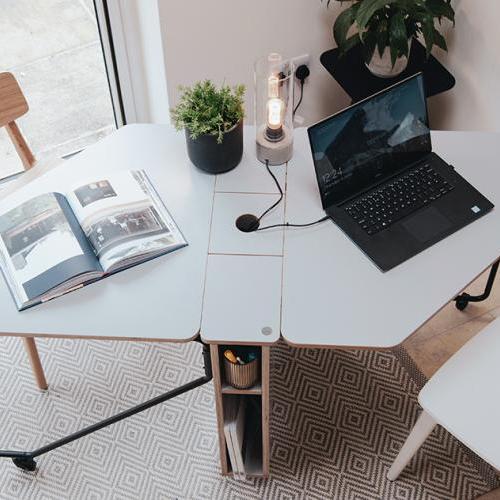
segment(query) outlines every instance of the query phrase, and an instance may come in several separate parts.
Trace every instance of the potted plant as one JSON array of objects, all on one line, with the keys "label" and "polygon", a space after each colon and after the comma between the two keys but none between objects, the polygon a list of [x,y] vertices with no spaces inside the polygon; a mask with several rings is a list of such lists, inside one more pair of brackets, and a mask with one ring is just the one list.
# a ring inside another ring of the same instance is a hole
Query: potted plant
[{"label": "potted plant", "polygon": [[181,93],[179,102],[175,108],[171,110],[172,119],[176,128],[185,130],[188,155],[193,164],[204,171],[214,174],[226,172],[236,167],[241,160],[243,151],[244,85],[239,85],[232,87],[223,84],[219,89],[209,80],[196,82],[192,87],[180,87]]},{"label": "potted plant", "polygon": [[[362,44],[366,65],[373,74],[380,77],[394,77],[401,73],[407,67],[412,38],[421,35],[425,44],[428,57],[434,45],[446,51],[447,47],[446,41],[436,27],[435,21],[441,24],[443,18],[447,18],[454,23],[454,11],[451,5],[451,0],[353,0],[352,4],[337,17],[333,27],[334,38],[340,50],[341,55],[358,44]],[[332,0],[327,0],[328,5]]]}]

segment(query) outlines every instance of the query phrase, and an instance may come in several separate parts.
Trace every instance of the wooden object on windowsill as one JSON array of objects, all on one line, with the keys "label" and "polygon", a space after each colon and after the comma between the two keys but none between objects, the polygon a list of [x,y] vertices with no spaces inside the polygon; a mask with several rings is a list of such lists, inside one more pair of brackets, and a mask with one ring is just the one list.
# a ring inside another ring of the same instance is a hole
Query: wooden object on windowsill
[{"label": "wooden object on windowsill", "polygon": [[13,74],[8,72],[0,73],[0,127],[5,127],[12,142],[23,164],[26,171],[33,167],[36,161],[34,156],[15,121],[28,112],[29,106],[19,85]]}]

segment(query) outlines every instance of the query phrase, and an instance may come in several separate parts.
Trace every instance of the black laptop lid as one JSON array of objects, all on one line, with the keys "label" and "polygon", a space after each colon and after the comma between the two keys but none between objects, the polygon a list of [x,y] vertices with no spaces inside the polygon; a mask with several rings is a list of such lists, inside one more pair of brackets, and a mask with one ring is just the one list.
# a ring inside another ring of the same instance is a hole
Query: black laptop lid
[{"label": "black laptop lid", "polygon": [[378,182],[405,169],[409,165],[431,152],[431,143],[423,78],[421,74],[417,74],[308,128],[309,137],[323,208],[338,204]]}]

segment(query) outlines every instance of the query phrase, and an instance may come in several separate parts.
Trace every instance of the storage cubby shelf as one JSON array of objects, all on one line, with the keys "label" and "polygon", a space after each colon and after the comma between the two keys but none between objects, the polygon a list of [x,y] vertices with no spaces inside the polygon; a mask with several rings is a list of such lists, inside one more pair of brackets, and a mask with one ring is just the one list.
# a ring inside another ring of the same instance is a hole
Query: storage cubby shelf
[{"label": "storage cubby shelf", "polygon": [[260,382],[256,384],[252,387],[247,389],[238,389],[233,387],[224,381],[222,384],[222,394],[246,395],[262,395],[262,387]]},{"label": "storage cubby shelf", "polygon": [[[223,475],[233,475],[228,447],[224,433],[225,419],[225,413],[229,399],[244,396],[246,402],[244,432],[243,460],[246,477],[268,477],[269,473],[269,346],[255,346],[255,350],[260,354],[260,380],[252,387],[248,389],[237,389],[228,384],[224,379],[223,360],[224,349],[232,347],[227,345],[221,346],[212,343],[211,350],[212,368],[219,437],[221,467]],[[230,421],[235,422],[233,412]]]}]

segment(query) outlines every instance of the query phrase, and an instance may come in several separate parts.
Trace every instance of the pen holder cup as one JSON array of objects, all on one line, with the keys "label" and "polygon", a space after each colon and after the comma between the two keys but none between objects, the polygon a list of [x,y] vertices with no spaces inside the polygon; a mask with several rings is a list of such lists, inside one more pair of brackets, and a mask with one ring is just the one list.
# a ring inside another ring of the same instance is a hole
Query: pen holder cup
[{"label": "pen holder cup", "polygon": [[224,369],[226,382],[233,387],[239,389],[247,389],[252,387],[259,379],[259,373],[260,361],[259,359],[255,359],[248,363],[241,365],[232,363],[228,360],[224,358]]}]

